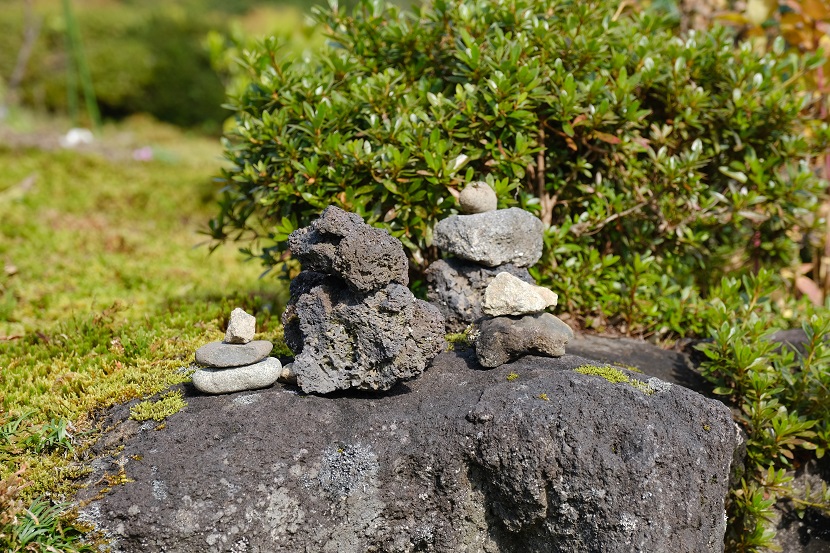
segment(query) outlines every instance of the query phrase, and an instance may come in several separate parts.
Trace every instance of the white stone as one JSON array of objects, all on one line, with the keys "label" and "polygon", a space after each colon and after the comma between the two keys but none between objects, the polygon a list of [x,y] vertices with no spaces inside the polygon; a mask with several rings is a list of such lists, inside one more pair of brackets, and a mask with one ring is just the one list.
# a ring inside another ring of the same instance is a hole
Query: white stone
[{"label": "white stone", "polygon": [[270,386],[276,382],[282,371],[282,366],[278,358],[270,357],[261,362],[246,366],[230,368],[206,368],[196,371],[192,376],[193,385],[201,392],[211,394],[222,394],[262,388]]},{"label": "white stone", "polygon": [[254,337],[256,329],[256,318],[240,308],[235,308],[231,314],[225,337],[224,342],[230,344],[246,344],[252,341]]},{"label": "white stone", "polygon": [[486,182],[480,181],[476,181],[468,184],[459,194],[459,202],[462,212],[470,214],[480,213],[497,210],[497,197],[495,192]]},{"label": "white stone", "polygon": [[545,288],[527,283],[507,272],[500,272],[491,282],[485,290],[482,310],[486,315],[497,316],[510,315],[517,316],[543,312],[548,308],[556,306],[558,301],[557,294]]}]

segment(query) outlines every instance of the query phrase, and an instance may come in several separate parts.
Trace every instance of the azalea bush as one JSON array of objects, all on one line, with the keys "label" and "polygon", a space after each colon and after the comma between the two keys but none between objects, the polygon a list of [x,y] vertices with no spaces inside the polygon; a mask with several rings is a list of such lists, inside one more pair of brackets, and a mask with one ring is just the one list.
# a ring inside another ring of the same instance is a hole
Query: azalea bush
[{"label": "azalea bush", "polygon": [[574,321],[599,329],[611,324],[631,333],[678,333],[704,330],[693,312],[685,313],[686,300],[703,294],[725,274],[764,267],[776,270],[797,261],[801,244],[818,221],[814,214],[824,185],[809,168],[809,160],[827,143],[827,128],[804,120],[800,114],[812,98],[798,89],[799,75],[821,63],[821,58],[786,52],[782,43],[763,56],[744,45],[735,49],[730,31],[721,28],[677,37],[670,22],[653,13],[619,13],[607,1],[438,0],[412,12],[365,0],[352,11],[333,8],[317,13],[329,36],[328,46],[306,60],[283,55],[284,44],[272,38],[242,53],[241,62],[251,78],[243,92],[229,98],[237,122],[224,143],[230,167],[223,171],[224,197],[208,231],[215,240],[241,239],[251,243],[244,251],[271,267],[288,260],[286,237],[331,203],[355,212],[374,225],[387,228],[406,245],[416,274],[440,255],[431,242],[435,222],[458,211],[457,192],[470,180],[486,180],[497,191],[500,207],[520,206],[537,214],[546,225],[545,254],[533,275],[560,294]]}]

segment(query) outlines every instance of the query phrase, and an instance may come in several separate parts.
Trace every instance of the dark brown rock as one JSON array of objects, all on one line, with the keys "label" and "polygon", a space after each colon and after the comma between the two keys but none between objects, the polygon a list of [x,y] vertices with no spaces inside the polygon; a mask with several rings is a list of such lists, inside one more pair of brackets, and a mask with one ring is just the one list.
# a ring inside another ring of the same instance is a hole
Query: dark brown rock
[{"label": "dark brown rock", "polygon": [[496,367],[529,354],[556,357],[565,355],[565,347],[574,334],[568,325],[550,313],[540,313],[519,317],[502,316],[482,320],[479,334],[475,341],[476,356],[482,366],[488,368]]}]

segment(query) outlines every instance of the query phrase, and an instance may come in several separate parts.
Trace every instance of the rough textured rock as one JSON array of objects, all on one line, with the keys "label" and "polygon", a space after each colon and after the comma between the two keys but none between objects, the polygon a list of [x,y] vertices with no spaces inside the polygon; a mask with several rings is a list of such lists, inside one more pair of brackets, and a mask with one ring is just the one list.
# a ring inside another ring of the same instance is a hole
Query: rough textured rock
[{"label": "rough textured rock", "polygon": [[470,324],[481,318],[483,314],[481,304],[485,290],[498,273],[506,272],[530,284],[536,284],[527,269],[510,264],[494,268],[488,268],[465,260],[450,258],[433,262],[428,268],[425,274],[427,285],[427,299],[440,310],[444,317],[448,332],[461,332]]},{"label": "rough textured rock", "polygon": [[558,295],[550,290],[540,286],[530,284],[506,272],[500,272],[486,288],[482,305],[482,310],[485,314],[493,316],[512,315],[517,316],[542,312],[548,308],[556,306],[558,301]]},{"label": "rough textured rock", "polygon": [[[358,296],[324,278],[321,283],[298,297],[293,296],[283,316],[286,342],[296,354],[293,369],[300,387],[308,393],[325,393],[352,388],[367,390],[387,390],[400,380],[414,378],[423,372],[431,359],[446,347],[444,336],[444,320],[437,308],[414,297],[406,287],[390,283],[386,288],[368,296]],[[304,291],[309,281],[316,282],[319,276],[311,274],[296,287]]]},{"label": "rough textured rock", "polygon": [[487,212],[496,210],[497,206],[497,197],[495,192],[486,182],[480,181],[476,181],[468,184],[459,194],[459,202],[461,209],[464,213],[471,214]]},{"label": "rough textured rock", "polygon": [[227,367],[239,367],[254,364],[266,359],[273,348],[273,344],[269,341],[259,340],[243,344],[227,344],[223,342],[211,342],[199,348],[195,353],[195,362],[203,366],[220,368]]},{"label": "rough textured rock", "polygon": [[569,326],[549,312],[515,318],[506,316],[482,320],[480,328],[480,333],[475,343],[476,355],[480,364],[484,367],[490,368],[499,366],[528,354],[556,357],[565,355],[565,346],[574,335]]},{"label": "rough textured rock", "polygon": [[434,229],[434,244],[445,253],[491,267],[511,263],[521,267],[531,266],[539,260],[542,254],[544,225],[540,220],[528,212],[519,208],[505,209],[469,215],[454,215],[438,222]]},{"label": "rough textured rock", "polygon": [[256,329],[256,318],[239,308],[235,308],[231,313],[225,336],[224,342],[231,344],[246,344],[252,341],[254,337]]},{"label": "rough textured rock", "polygon": [[[188,407],[168,418],[163,431],[129,420],[129,404],[114,409],[105,425],[115,427],[103,435],[130,480],[81,508],[83,516],[116,539],[115,551],[185,553],[265,552],[398,553],[421,551],[439,553],[631,553],[694,553],[723,551],[724,500],[735,437],[728,408],[677,385],[652,395],[569,370],[590,361],[569,355],[557,359],[530,357],[491,371],[474,370],[475,360],[447,352],[421,377],[384,396],[298,396],[295,388],[278,385],[260,392],[214,396],[187,396]],[[106,484],[100,477],[120,467],[101,462],[78,499],[92,500]],[[511,371],[520,377],[508,382]]]},{"label": "rough textured rock", "polygon": [[247,366],[228,368],[208,368],[197,370],[192,376],[192,382],[196,389],[202,392],[210,394],[222,394],[262,388],[273,385],[280,376],[282,367],[278,359],[270,357],[263,361]]},{"label": "rough textured rock", "polygon": [[384,230],[366,225],[358,215],[344,211],[334,206],[330,206],[309,226],[297,230],[290,235],[288,241],[290,250],[306,270],[338,276],[344,280],[353,291],[360,293],[370,293],[378,290],[393,282],[404,286],[408,285],[408,261],[400,241],[390,235]]}]

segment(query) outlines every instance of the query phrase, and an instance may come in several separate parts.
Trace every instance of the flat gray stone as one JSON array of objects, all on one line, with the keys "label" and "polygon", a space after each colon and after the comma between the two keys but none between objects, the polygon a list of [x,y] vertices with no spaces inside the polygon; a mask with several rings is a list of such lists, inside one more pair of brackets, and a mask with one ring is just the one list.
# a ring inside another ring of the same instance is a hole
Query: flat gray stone
[{"label": "flat gray stone", "polygon": [[512,361],[529,354],[550,357],[559,357],[565,355],[565,345],[575,336],[568,325],[550,313],[540,313],[519,318],[504,316],[484,320],[481,324],[480,333],[476,341],[476,356],[482,367],[493,368]]},{"label": "flat gray stone", "polygon": [[558,295],[547,288],[528,283],[517,277],[507,272],[500,272],[493,280],[485,290],[482,309],[485,314],[493,316],[512,315],[517,316],[542,312],[548,308],[556,306],[558,301]]},{"label": "flat gray stone", "polygon": [[224,341],[229,344],[246,344],[252,341],[254,337],[256,328],[256,318],[240,308],[235,308],[231,313]]},{"label": "flat gray stone", "polygon": [[280,361],[272,357],[268,357],[263,361],[254,364],[241,367],[225,368],[206,368],[198,370],[192,375],[192,381],[197,390],[209,394],[222,394],[257,389],[267,387],[275,383],[280,376],[282,369]]},{"label": "flat gray stone", "polygon": [[438,222],[434,229],[434,244],[445,253],[490,267],[511,263],[521,267],[532,266],[542,257],[544,225],[539,219],[528,212],[519,208],[510,208],[469,215],[455,215]]},{"label": "flat gray stone", "polygon": [[461,209],[464,213],[471,214],[493,211],[497,209],[497,197],[495,192],[486,182],[480,181],[476,181],[468,184],[460,193],[459,198],[459,202]]},{"label": "flat gray stone", "polygon": [[195,352],[195,361],[202,366],[222,368],[246,366],[266,359],[273,348],[271,341],[258,340],[243,344],[227,344],[223,342],[212,342],[201,347]]}]

